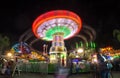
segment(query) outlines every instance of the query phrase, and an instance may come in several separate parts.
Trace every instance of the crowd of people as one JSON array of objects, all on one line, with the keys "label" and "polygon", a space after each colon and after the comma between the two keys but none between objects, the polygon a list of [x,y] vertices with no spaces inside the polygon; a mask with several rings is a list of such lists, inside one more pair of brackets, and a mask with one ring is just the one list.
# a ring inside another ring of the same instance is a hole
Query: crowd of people
[{"label": "crowd of people", "polygon": [[112,61],[108,59],[108,56],[99,52],[97,54],[97,61],[98,59],[97,68],[97,73],[99,74],[96,74],[100,77],[98,78],[110,78],[111,74],[110,75],[111,69],[113,66],[111,62]]},{"label": "crowd of people", "polygon": [[[100,51],[95,53],[96,57],[96,61],[95,59],[94,62],[90,61],[88,62],[90,67],[90,70],[89,70],[93,75],[94,78],[108,78],[112,77],[111,70],[113,67],[113,61],[112,61],[107,53],[105,54]],[[77,62],[75,66],[76,66],[75,70],[77,74],[78,72],[78,75],[83,68],[81,68],[81,65]],[[73,65],[71,65],[70,70],[71,72],[73,68]]]},{"label": "crowd of people", "polygon": [[1,70],[0,70],[2,75],[9,76],[11,76],[13,68],[14,64],[13,66],[14,62],[15,61],[9,60],[9,61],[5,59],[2,59],[0,65],[1,63]]},{"label": "crowd of people", "polygon": [[[111,72],[111,68],[113,68],[113,64],[112,64],[110,59],[109,58],[107,54],[102,54],[101,52],[97,52],[96,54],[97,58],[97,64],[96,62],[94,63],[90,63],[90,66],[91,70],[94,70],[93,74],[94,72],[94,76],[96,76],[96,78],[110,78],[110,76],[112,76]],[[12,61],[4,61],[4,60],[0,63],[1,65],[1,74],[4,75],[11,75],[14,67],[14,62]],[[78,72],[82,69],[78,63],[76,63],[76,73],[80,73]],[[72,66],[72,64],[70,68],[74,67]],[[72,69],[69,70],[72,71]]]}]

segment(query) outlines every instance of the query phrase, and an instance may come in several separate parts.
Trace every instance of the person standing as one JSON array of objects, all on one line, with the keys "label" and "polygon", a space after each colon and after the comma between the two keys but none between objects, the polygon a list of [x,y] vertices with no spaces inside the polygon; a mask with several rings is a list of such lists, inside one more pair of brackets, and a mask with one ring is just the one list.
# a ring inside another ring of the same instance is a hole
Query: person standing
[{"label": "person standing", "polygon": [[109,52],[106,54],[107,60],[107,67],[108,71],[107,69],[107,74],[106,78],[110,78],[111,75],[112,77],[113,78],[113,76],[111,72],[111,70],[113,66],[111,60],[111,58]]},{"label": "person standing", "polygon": [[77,61],[76,66],[76,72],[78,75],[80,68],[79,63]]},{"label": "person standing", "polygon": [[11,61],[8,61],[7,64],[6,74],[9,76],[11,75]]},{"label": "person standing", "polygon": [[98,69],[100,77],[101,78],[109,78],[108,75],[107,60],[106,56],[102,53],[98,52],[97,56],[98,62]]},{"label": "person standing", "polygon": [[4,75],[6,73],[7,67],[7,63],[5,61],[2,65],[1,73]]}]

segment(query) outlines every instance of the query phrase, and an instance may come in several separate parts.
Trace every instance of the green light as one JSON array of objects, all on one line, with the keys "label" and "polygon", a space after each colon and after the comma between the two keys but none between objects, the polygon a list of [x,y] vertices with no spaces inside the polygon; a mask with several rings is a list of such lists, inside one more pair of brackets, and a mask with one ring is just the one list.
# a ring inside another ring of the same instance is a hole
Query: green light
[{"label": "green light", "polygon": [[115,54],[114,58],[120,58],[120,56],[116,55]]},{"label": "green light", "polygon": [[77,42],[76,44],[76,48],[78,48],[79,47]]},{"label": "green light", "polygon": [[86,45],[87,49],[89,45],[87,41]]},{"label": "green light", "polygon": [[60,56],[61,58],[66,57],[66,54],[64,53],[63,52]]},{"label": "green light", "polygon": [[64,37],[68,36],[71,32],[69,28],[65,26],[56,26],[52,28],[50,28],[47,32],[46,30],[45,37],[44,39],[49,40],[51,40],[53,37],[52,38],[53,34],[61,32],[64,33]]},{"label": "green light", "polygon": [[64,57],[63,53],[62,55],[61,53],[61,58]]},{"label": "green light", "polygon": [[90,42],[90,47],[93,48],[93,42]]},{"label": "green light", "polygon": [[96,48],[96,44],[94,42],[93,44],[94,48]]},{"label": "green light", "polygon": [[83,47],[83,43],[81,41],[80,43],[80,47]]}]

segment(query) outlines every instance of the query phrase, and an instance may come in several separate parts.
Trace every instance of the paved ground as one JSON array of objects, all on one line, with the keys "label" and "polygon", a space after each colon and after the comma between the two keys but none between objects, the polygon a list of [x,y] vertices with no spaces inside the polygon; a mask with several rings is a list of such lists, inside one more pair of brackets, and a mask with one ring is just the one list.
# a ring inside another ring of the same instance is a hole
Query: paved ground
[{"label": "paved ground", "polygon": [[[42,74],[44,75],[37,73],[21,73],[21,75],[19,77],[17,74],[12,78],[55,78],[53,74]],[[69,76],[68,78],[95,78],[91,75],[93,74],[87,73],[83,74],[74,74]],[[113,74],[113,78],[120,78],[120,71],[116,71],[112,72]],[[0,75],[0,78],[11,78],[9,77]],[[62,78],[64,77],[59,77]]]}]

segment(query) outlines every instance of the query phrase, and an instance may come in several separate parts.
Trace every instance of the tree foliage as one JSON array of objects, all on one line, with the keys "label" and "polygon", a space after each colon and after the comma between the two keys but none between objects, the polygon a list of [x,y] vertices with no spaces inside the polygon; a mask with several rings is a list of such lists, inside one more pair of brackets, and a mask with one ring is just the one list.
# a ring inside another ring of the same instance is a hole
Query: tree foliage
[{"label": "tree foliage", "polygon": [[0,34],[0,54],[3,54],[5,50],[9,48],[10,42],[10,41],[9,37],[5,36],[4,36]]},{"label": "tree foliage", "polygon": [[120,42],[120,30],[119,29],[115,29],[113,32],[113,36]]}]

